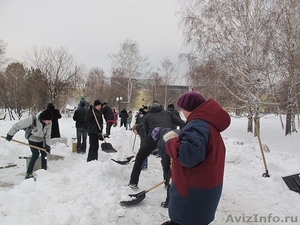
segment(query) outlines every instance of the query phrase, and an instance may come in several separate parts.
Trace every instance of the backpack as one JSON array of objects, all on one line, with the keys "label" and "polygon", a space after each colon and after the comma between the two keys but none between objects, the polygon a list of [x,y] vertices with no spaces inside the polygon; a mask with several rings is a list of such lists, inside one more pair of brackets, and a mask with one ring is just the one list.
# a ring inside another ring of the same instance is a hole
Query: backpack
[{"label": "backpack", "polygon": [[23,129],[25,132],[25,138],[28,140],[32,134],[31,131],[32,133],[33,128],[37,127],[36,126],[36,118],[34,115],[32,116],[33,122],[29,127]]}]

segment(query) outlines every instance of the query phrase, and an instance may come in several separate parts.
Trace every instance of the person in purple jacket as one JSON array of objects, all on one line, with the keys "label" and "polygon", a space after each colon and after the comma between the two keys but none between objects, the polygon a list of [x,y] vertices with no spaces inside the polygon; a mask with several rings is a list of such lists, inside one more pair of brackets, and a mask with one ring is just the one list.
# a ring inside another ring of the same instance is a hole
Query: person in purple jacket
[{"label": "person in purple jacket", "polygon": [[189,91],[180,96],[176,103],[181,109],[186,119],[186,123],[178,135],[175,131],[170,131],[162,137],[166,142],[166,152],[172,160],[172,183],[169,192],[170,198],[168,206],[168,212],[171,220],[163,223],[162,225],[207,225],[214,220],[215,214],[221,195],[222,190],[225,160],[225,146],[220,133],[230,126],[230,117],[226,111],[215,101],[211,99],[205,100],[201,94],[195,91]]}]

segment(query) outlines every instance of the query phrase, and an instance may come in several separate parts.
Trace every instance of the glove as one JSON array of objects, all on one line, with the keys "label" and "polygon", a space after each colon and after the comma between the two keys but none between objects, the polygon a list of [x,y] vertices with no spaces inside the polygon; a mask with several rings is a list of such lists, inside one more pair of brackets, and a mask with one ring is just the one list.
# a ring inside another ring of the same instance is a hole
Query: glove
[{"label": "glove", "polygon": [[50,154],[51,147],[49,145],[45,144],[45,146],[46,152]]},{"label": "glove", "polygon": [[90,108],[91,111],[93,109],[93,105],[91,104],[89,108]]},{"label": "glove", "polygon": [[157,138],[157,136],[161,129],[161,127],[156,127],[152,130],[151,135],[153,140],[156,140]]},{"label": "glove", "polygon": [[10,136],[12,135],[7,134],[6,139],[7,141],[11,141],[13,137],[14,136]]},{"label": "glove", "polygon": [[50,154],[51,148],[46,148],[46,152],[49,154]]},{"label": "glove", "polygon": [[99,134],[98,132],[98,139],[101,141],[105,140],[104,139],[101,131]]},{"label": "glove", "polygon": [[173,131],[170,131],[166,133],[163,137],[164,141],[166,142],[173,138],[180,136],[175,132]]}]

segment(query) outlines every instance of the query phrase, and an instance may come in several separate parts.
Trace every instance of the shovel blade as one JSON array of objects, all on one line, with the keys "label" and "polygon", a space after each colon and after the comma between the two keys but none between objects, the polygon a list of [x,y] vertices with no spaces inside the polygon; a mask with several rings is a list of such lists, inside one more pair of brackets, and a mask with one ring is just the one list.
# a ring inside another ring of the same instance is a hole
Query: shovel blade
[{"label": "shovel blade", "polygon": [[286,184],[290,190],[296,192],[300,194],[300,173],[296,174],[288,176],[282,177],[283,180]]},{"label": "shovel blade", "polygon": [[126,158],[126,159],[130,161],[131,159],[135,157],[134,155],[132,156],[130,156]]},{"label": "shovel blade", "polygon": [[115,150],[111,144],[106,142],[107,143],[103,143],[101,144],[101,148],[104,152],[109,153],[113,153],[118,151],[116,150]]},{"label": "shovel blade", "polygon": [[129,160],[122,161],[118,160],[112,159],[111,160],[121,165],[125,165],[129,163],[131,161]]},{"label": "shovel blade", "polygon": [[128,162],[132,161],[130,160],[136,156],[130,156],[126,158],[127,159],[123,161],[119,160],[111,159],[113,161],[121,165],[126,165],[130,163]]},{"label": "shovel blade", "polygon": [[122,206],[130,206],[139,204],[146,196],[147,191],[142,191],[142,192],[135,194],[130,194],[129,196],[134,198],[128,201],[121,201],[120,204]]}]

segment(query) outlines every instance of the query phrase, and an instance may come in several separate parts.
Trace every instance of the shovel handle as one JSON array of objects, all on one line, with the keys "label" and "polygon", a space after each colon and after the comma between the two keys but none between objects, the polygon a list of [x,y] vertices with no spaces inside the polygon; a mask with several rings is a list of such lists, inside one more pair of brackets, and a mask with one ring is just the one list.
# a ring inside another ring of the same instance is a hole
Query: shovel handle
[{"label": "shovel handle", "polygon": [[[102,130],[99,123],[94,111],[93,107],[92,110],[92,112],[96,122],[99,129],[100,130]],[[104,136],[102,132],[101,133],[101,134],[105,143],[106,143],[105,137]]]},{"label": "shovel handle", "polygon": [[258,119],[256,118],[254,118],[255,125],[255,129],[257,136],[261,152],[264,165],[266,173],[264,174],[266,175],[263,174],[264,177],[270,177],[268,173],[268,169],[264,153],[262,145],[262,143],[260,135],[260,131],[258,127]]},{"label": "shovel handle", "polygon": [[152,190],[164,183],[166,180],[164,180],[159,183],[153,186],[146,191],[147,192],[151,191]]},{"label": "shovel handle", "polygon": [[[31,145],[27,143],[13,139],[11,139],[11,141],[21,144],[31,147],[32,147],[39,150],[46,152],[48,155],[49,153],[45,150],[47,149],[42,148],[37,146]],[[6,137],[2,136],[0,137],[6,139]]]}]

